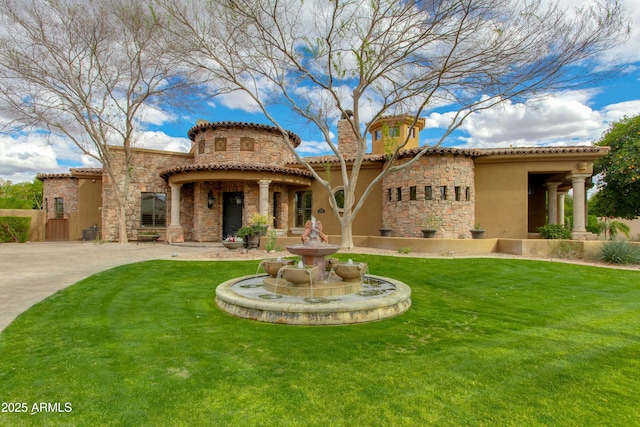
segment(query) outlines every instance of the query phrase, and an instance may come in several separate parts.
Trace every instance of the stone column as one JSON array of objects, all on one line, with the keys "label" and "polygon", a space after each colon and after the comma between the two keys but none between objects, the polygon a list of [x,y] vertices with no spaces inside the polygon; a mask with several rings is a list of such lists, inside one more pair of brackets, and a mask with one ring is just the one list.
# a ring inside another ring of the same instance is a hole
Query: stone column
[{"label": "stone column", "polygon": [[180,222],[180,196],[182,184],[175,184],[169,184],[171,189],[171,221],[167,231],[167,241],[170,243],[180,243],[184,242],[184,232]]},{"label": "stone column", "polygon": [[573,174],[571,175],[573,190],[573,230],[574,239],[586,239],[588,238],[585,225],[586,212],[585,211],[586,202],[585,179],[591,175],[589,174]]},{"label": "stone column", "polygon": [[259,213],[262,215],[268,216],[269,208],[269,186],[272,180],[258,180],[259,188]]},{"label": "stone column", "polygon": [[557,189],[560,184],[559,182],[546,182],[548,198],[548,224],[558,224],[558,204]]},{"label": "stone column", "polygon": [[565,195],[567,193],[561,192],[559,193],[558,194],[558,203],[557,201],[558,209],[558,224],[565,225],[565,209],[564,211]]}]

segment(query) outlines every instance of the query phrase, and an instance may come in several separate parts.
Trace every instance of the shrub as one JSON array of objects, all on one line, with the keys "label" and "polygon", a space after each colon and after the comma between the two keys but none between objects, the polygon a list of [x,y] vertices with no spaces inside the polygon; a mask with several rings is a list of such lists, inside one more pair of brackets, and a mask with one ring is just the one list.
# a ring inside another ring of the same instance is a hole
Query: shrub
[{"label": "shrub", "polygon": [[0,242],[16,242],[23,243],[28,240],[31,218],[29,217],[11,217],[7,216],[5,217],[0,217]]},{"label": "shrub", "polygon": [[609,263],[616,264],[640,264],[640,249],[634,246],[628,242],[623,240],[616,239],[610,241],[604,242],[601,247],[600,252],[601,259]]},{"label": "shrub", "polygon": [[566,259],[583,259],[584,257],[582,244],[577,242],[559,241],[561,242],[549,242],[550,246],[550,255],[555,258]]},{"label": "shrub", "polygon": [[586,231],[599,235],[604,231],[605,227],[605,223],[598,220],[598,218],[594,215],[588,215],[588,219],[586,227]]},{"label": "shrub", "polygon": [[571,231],[562,225],[558,224],[549,224],[537,228],[538,233],[545,239],[564,239],[568,240],[572,238],[572,234]]}]

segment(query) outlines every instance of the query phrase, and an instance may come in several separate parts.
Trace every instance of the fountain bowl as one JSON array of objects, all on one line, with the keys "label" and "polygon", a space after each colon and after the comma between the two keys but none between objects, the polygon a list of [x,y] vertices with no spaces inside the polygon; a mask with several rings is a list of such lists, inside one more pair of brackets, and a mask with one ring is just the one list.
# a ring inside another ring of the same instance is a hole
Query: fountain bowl
[{"label": "fountain bowl", "polygon": [[264,259],[261,263],[266,273],[272,277],[276,277],[279,271],[283,266],[288,265],[292,265],[295,261],[292,259]]},{"label": "fountain bowl", "polygon": [[291,283],[295,286],[307,286],[311,285],[319,280],[320,274],[319,268],[316,266],[308,266],[301,268],[295,267],[287,267],[282,270],[281,275],[284,280]]},{"label": "fountain bowl", "polygon": [[343,279],[342,280],[347,282],[358,281],[362,278],[367,268],[367,263],[337,263],[333,269],[336,275]]},{"label": "fountain bowl", "polygon": [[337,245],[327,244],[297,244],[293,245],[287,246],[287,250],[291,253],[296,255],[307,256],[323,256],[330,255],[336,252],[341,248]]}]

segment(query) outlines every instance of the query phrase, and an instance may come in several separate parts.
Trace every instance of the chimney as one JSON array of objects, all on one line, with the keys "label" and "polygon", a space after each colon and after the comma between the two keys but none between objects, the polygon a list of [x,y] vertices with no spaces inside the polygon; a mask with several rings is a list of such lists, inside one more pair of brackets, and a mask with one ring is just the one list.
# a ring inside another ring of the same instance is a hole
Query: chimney
[{"label": "chimney", "polygon": [[344,158],[354,158],[356,155],[358,147],[357,137],[351,126],[351,121],[353,117],[353,111],[347,110],[342,115],[337,125],[338,131],[338,148]]}]

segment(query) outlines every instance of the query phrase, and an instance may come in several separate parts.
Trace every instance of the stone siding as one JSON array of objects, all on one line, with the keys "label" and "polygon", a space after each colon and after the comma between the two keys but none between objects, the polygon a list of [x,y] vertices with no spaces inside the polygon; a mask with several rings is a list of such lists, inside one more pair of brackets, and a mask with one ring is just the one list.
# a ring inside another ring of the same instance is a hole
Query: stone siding
[{"label": "stone siding", "polygon": [[[425,156],[411,166],[396,172],[388,174],[383,180],[382,208],[383,212],[383,225],[393,229],[392,236],[403,237],[422,237],[423,220],[431,215],[442,219],[436,238],[471,238],[470,229],[474,226],[475,213],[474,164],[470,157],[445,154]],[[430,186],[432,190],[432,200],[427,200],[425,194],[425,186]],[[446,186],[446,198],[441,197],[440,188]],[[411,200],[411,187],[415,187],[415,200]],[[458,187],[460,200],[456,200],[455,188]],[[403,164],[410,159],[400,159],[397,164]],[[402,199],[398,201],[398,188]]]},{"label": "stone siding", "polygon": [[238,126],[239,127],[221,127],[213,129],[204,129],[197,132],[193,145],[193,151],[196,164],[229,163],[242,163],[254,165],[282,167],[289,163],[295,162],[295,157],[284,144],[282,136],[275,132]]},{"label": "stone siding", "polygon": [[70,213],[77,213],[79,208],[79,183],[78,179],[67,177],[62,177],[58,178],[48,178],[43,181],[43,193],[47,198],[43,201],[47,219],[55,219],[56,215],[55,198],[63,198],[64,219],[69,219]]},{"label": "stone siding", "polygon": [[[171,191],[167,183],[159,175],[160,171],[171,167],[187,165],[193,163],[193,157],[186,155],[182,155],[151,150],[136,150],[134,154],[133,168],[130,172],[131,180],[126,210],[127,222],[127,232],[129,240],[135,238],[141,225],[141,192],[149,192],[166,193],[167,198],[166,227],[170,224]],[[113,192],[111,179],[105,171],[103,175],[103,183],[102,236],[104,240],[114,241],[118,240],[117,204]],[[111,148],[114,159],[113,164],[117,176],[124,177],[124,150],[116,148]],[[181,223],[188,225],[185,229],[185,238],[187,238],[187,232],[189,225],[189,203],[189,191],[182,191],[181,197],[183,205],[181,209]],[[159,230],[163,235],[166,228],[160,228]]]}]

